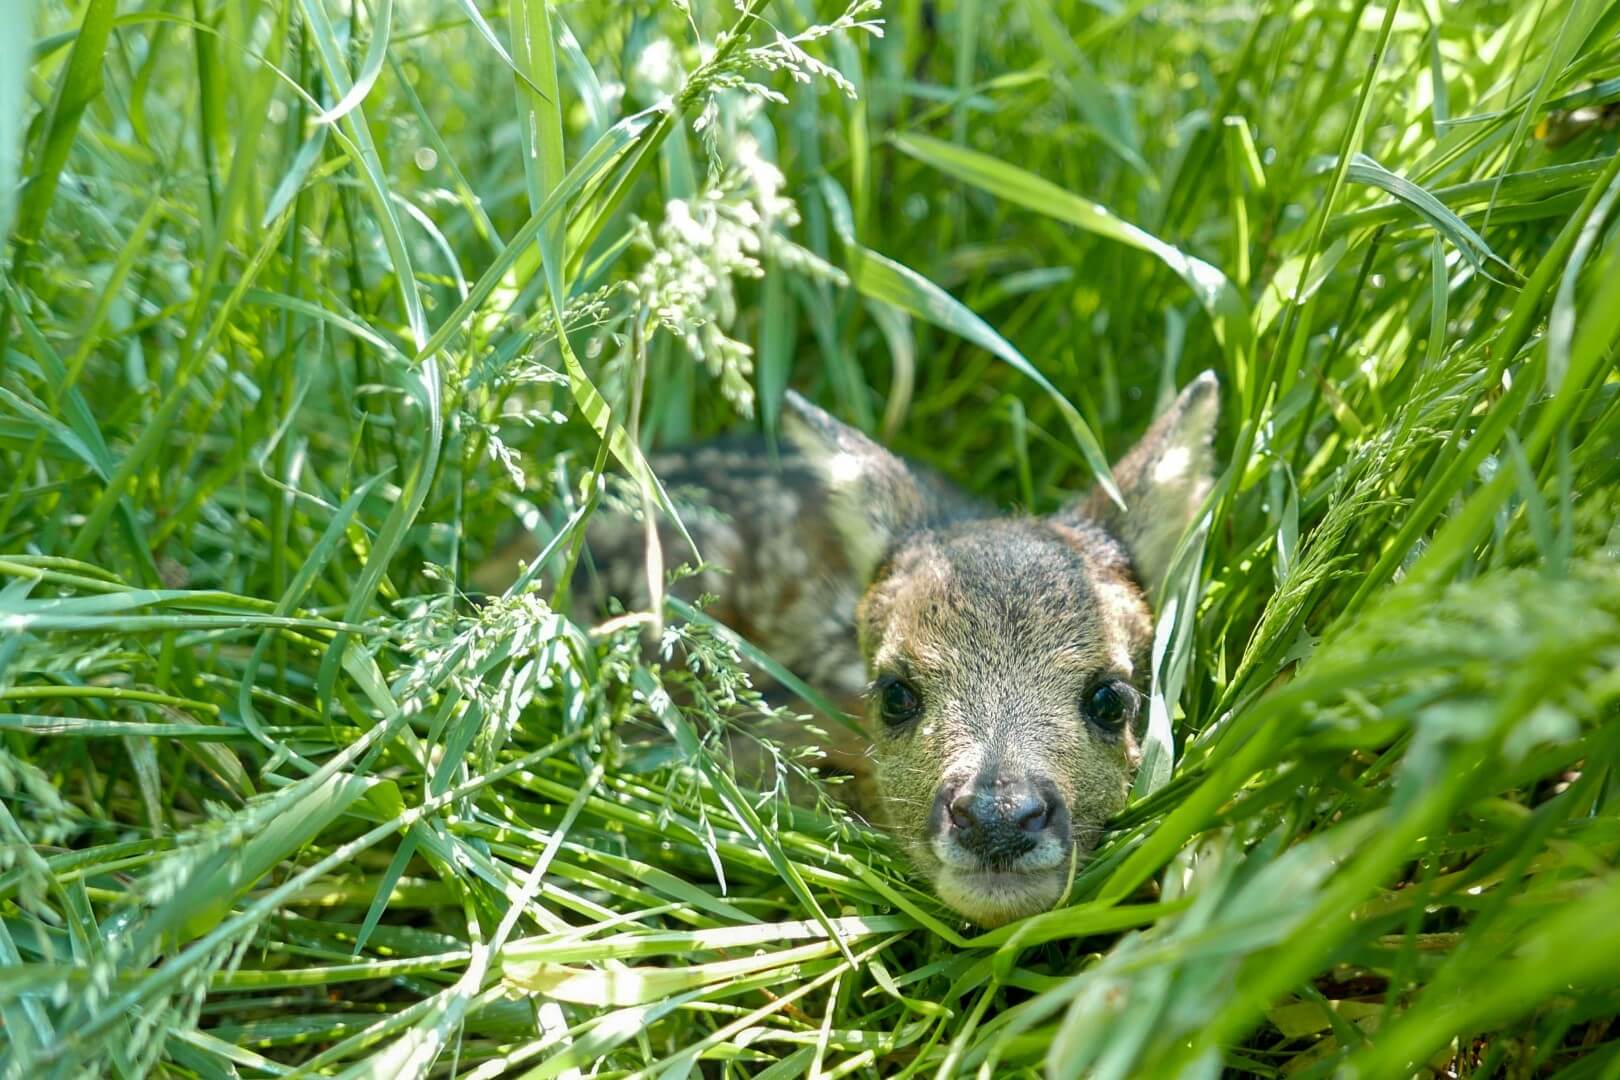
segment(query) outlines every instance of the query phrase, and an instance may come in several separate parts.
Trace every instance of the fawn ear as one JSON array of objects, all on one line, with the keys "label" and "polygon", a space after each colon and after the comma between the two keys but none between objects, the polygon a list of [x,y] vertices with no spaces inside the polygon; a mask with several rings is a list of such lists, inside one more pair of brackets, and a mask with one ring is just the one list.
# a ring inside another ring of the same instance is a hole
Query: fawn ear
[{"label": "fawn ear", "polygon": [[1082,504],[1064,511],[1060,516],[1078,513],[1095,521],[1111,531],[1127,547],[1140,584],[1151,596],[1162,584],[1178,544],[1214,483],[1212,441],[1219,410],[1219,387],[1213,371],[1207,371],[1195,378],[1151,425],[1136,445],[1112,466],[1113,475],[1126,504],[1123,511],[1098,487]]},{"label": "fawn ear", "polygon": [[966,505],[966,500],[924,469],[917,468],[790,389],[784,398],[783,434],[801,452],[825,494],[830,521],[841,540],[847,560],[865,584],[899,537],[925,524],[949,519]]}]

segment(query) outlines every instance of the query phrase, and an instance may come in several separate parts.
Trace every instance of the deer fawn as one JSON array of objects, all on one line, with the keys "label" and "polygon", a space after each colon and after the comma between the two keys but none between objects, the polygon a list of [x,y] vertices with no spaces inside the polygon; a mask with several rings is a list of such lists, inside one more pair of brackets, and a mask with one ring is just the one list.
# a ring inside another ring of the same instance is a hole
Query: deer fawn
[{"label": "deer fawn", "polygon": [[[994,926],[1053,906],[1110,817],[1123,807],[1140,756],[1136,723],[1148,678],[1153,623],[1148,601],[1213,482],[1212,437],[1218,410],[1217,380],[1208,372],[1194,380],[1112,470],[1127,507],[1121,511],[1100,489],[1049,517],[1004,516],[961,493],[936,473],[904,460],[790,391],[784,417],[785,444],[773,459],[761,439],[726,439],[655,458],[652,465],[670,490],[697,489],[711,510],[687,521],[709,568],[676,589],[719,597],[710,612],[830,697],[866,711],[871,744],[828,746],[829,759],[868,777],[872,795],[860,809],[897,838],[944,902],[979,925]],[[602,593],[646,604],[643,528],[620,515],[597,514],[587,531]],[[511,551],[474,580],[499,587],[511,579]]]}]

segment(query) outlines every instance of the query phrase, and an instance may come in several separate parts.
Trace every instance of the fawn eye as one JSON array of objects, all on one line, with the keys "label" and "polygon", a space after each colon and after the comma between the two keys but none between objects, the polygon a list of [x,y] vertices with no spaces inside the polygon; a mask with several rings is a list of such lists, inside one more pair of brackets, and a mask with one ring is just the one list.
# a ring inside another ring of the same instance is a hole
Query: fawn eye
[{"label": "fawn eye", "polygon": [[885,677],[877,687],[878,701],[883,720],[891,726],[897,726],[912,720],[922,711],[922,698],[911,684],[902,679],[894,677]]},{"label": "fawn eye", "polygon": [[1107,732],[1117,732],[1123,728],[1134,711],[1136,692],[1116,680],[1103,683],[1088,691],[1084,698],[1083,707],[1087,719]]}]

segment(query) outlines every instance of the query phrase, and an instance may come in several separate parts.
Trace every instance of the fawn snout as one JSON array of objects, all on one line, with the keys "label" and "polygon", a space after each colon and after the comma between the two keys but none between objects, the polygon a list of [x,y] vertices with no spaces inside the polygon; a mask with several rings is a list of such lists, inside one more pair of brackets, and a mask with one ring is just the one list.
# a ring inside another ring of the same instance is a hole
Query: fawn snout
[{"label": "fawn snout", "polygon": [[1070,810],[1054,782],[1040,773],[1016,767],[995,767],[945,781],[938,790],[933,817],[936,851],[945,865],[968,871],[1015,872],[1048,870],[1064,862],[1071,846]]}]

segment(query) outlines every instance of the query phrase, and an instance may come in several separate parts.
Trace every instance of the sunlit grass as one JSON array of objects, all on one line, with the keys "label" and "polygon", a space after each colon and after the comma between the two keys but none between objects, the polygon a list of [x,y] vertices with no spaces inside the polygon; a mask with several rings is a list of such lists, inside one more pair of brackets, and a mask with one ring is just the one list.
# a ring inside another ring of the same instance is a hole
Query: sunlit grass
[{"label": "sunlit grass", "polygon": [[[1620,2],[1096,4],[1079,0],[693,3],[84,2],[10,14],[1,59],[0,147],[0,647],[0,1068],[5,1076],[997,1076],[1330,1075],[1610,1076],[1620,1065],[1620,824],[1614,763],[1620,756],[1620,258],[1616,245]],[[788,384],[996,502],[1045,513],[1092,485],[1178,384],[1210,367],[1223,379],[1222,479],[1161,597],[1151,767],[1063,908],[985,934],[962,924],[912,880],[894,847],[826,801],[744,791],[728,768],[723,732],[769,709],[738,673],[744,646],[683,605],[596,625],[552,589],[601,506],[670,506],[643,452],[753,423],[773,432]],[[463,594],[480,563],[518,528],[535,532],[547,556],[512,592],[476,607]],[[667,651],[644,654],[637,635],[662,620]]]}]

